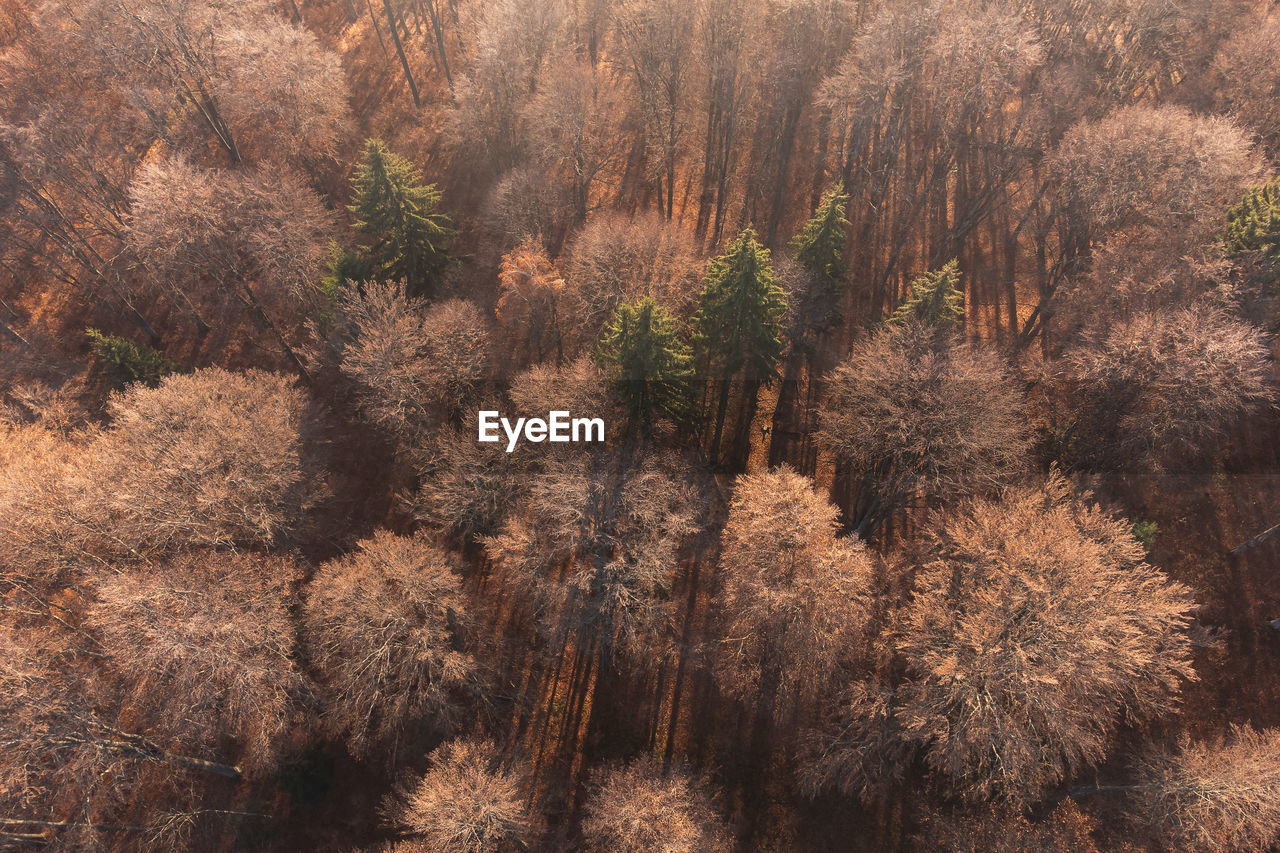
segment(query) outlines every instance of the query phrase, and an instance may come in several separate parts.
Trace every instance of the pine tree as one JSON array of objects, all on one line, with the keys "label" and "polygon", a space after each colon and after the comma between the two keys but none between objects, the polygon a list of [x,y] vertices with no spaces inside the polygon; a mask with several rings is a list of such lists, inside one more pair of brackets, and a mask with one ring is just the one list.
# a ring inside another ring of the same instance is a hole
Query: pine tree
[{"label": "pine tree", "polygon": [[792,242],[792,248],[798,261],[816,277],[819,285],[817,296],[834,296],[839,285],[846,273],[842,257],[842,247],[845,240],[845,229],[850,224],[845,215],[849,197],[840,184],[825,194],[810,220]]},{"label": "pine tree", "polygon": [[710,455],[714,462],[718,456],[732,380],[741,375],[746,384],[743,402],[744,417],[749,421],[754,412],[756,394],[761,384],[770,384],[776,376],[776,365],[782,350],[782,320],[788,306],[785,294],[773,277],[769,251],[758,243],[754,230],[749,227],[729,246],[725,254],[710,261],[695,321],[694,345],[703,374],[721,382]]},{"label": "pine tree", "polygon": [[645,297],[633,302],[619,305],[601,340],[597,353],[597,362],[610,373],[610,384],[623,402],[632,429],[647,429],[661,416],[680,423],[689,416],[692,355],[689,347],[678,337],[676,320],[667,310],[650,298]]},{"label": "pine tree", "polygon": [[1266,183],[1253,189],[1244,198],[1241,203],[1228,211],[1228,223],[1224,238],[1226,253],[1232,259],[1253,256],[1260,260],[1264,275],[1270,283],[1280,280],[1280,175]]},{"label": "pine tree", "polygon": [[448,250],[456,234],[447,215],[438,210],[441,195],[433,184],[423,184],[421,173],[407,160],[391,152],[381,140],[371,138],[366,144],[363,162],[357,168],[352,180],[356,201],[350,208],[355,217],[354,227],[359,231],[374,236],[375,242],[368,251],[373,276],[381,280],[404,281],[410,295],[422,295],[449,259]]},{"label": "pine tree", "polygon": [[959,290],[960,274],[957,260],[952,260],[939,270],[924,274],[911,282],[911,293],[888,320],[889,325],[899,326],[911,319],[916,319],[944,331],[950,331],[965,318],[963,293]]}]

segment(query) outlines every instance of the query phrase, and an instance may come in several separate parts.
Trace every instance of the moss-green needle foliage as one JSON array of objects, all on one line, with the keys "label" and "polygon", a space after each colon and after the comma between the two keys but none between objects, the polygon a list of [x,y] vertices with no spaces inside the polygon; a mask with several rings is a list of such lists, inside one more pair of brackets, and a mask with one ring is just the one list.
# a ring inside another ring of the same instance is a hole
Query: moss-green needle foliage
[{"label": "moss-green needle foliage", "polygon": [[849,224],[845,214],[849,197],[842,186],[838,185],[826,193],[811,218],[791,243],[796,259],[817,278],[821,295],[830,296],[835,294],[846,273],[842,255],[842,248],[846,240],[845,230]]},{"label": "moss-green needle foliage", "polygon": [[1229,258],[1239,258],[1253,255],[1259,260],[1264,274],[1271,283],[1280,280],[1280,175],[1250,191],[1239,204],[1228,212],[1228,223],[1224,238],[1225,249]]},{"label": "moss-green needle foliage", "polygon": [[691,401],[692,355],[690,348],[679,338],[676,319],[665,309],[648,296],[634,302],[619,304],[601,340],[596,359],[608,373],[611,386],[624,405],[632,428],[648,429],[658,418],[667,418],[678,423],[684,422],[689,418]]},{"label": "moss-green needle foliage", "polygon": [[102,371],[116,390],[138,381],[154,388],[167,375],[177,372],[185,372],[179,363],[148,346],[136,343],[125,338],[105,333],[89,327],[86,331],[94,357],[100,362]]},{"label": "moss-green needle foliage", "polygon": [[410,295],[422,295],[449,260],[448,252],[456,235],[448,216],[438,210],[441,196],[433,184],[424,184],[421,173],[407,160],[391,152],[381,140],[371,139],[366,142],[363,159],[352,178],[356,201],[350,208],[355,218],[354,229],[374,237],[374,244],[366,251],[371,264],[371,276],[380,280],[403,281]]},{"label": "moss-green needle foliage", "polygon": [[910,294],[887,321],[892,326],[899,326],[914,318],[942,331],[952,331],[964,318],[965,313],[963,295],[959,288],[960,274],[957,260],[952,260],[939,270],[924,274],[912,282]]},{"label": "moss-green needle foliage", "polygon": [[730,380],[743,371],[748,379],[768,382],[774,378],[778,359],[783,348],[782,321],[787,308],[786,295],[773,276],[769,251],[758,242],[754,230],[747,227],[728,248],[725,254],[710,261],[695,321],[694,347],[709,378]]}]

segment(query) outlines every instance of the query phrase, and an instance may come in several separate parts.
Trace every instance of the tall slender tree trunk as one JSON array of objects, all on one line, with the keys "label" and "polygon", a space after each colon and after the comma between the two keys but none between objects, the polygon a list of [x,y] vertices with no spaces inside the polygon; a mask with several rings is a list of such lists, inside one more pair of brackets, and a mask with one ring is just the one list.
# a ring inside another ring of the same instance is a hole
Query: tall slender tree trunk
[{"label": "tall slender tree trunk", "polygon": [[312,386],[313,380],[306,367],[277,326],[270,318],[256,294],[247,283],[241,282],[242,297],[265,327],[277,341],[306,384]]},{"label": "tall slender tree trunk", "polygon": [[387,16],[394,45],[405,75],[415,106],[420,108],[422,104],[420,95],[408,61],[404,51],[401,37],[398,30],[396,17],[390,0],[383,0],[384,9]]},{"label": "tall slender tree trunk", "polygon": [[751,433],[758,407],[758,396],[762,381],[753,379],[744,382],[743,393],[739,409],[739,419],[736,426],[733,453],[733,469],[736,473],[745,471],[750,460],[751,442]]},{"label": "tall slender tree trunk", "polygon": [[432,28],[439,65],[449,87],[452,93],[454,83],[448,61],[440,12],[437,6],[437,0],[425,0],[426,11]]},{"label": "tall slender tree trunk", "polygon": [[384,57],[389,60],[390,55],[384,39],[382,35],[380,26],[378,22],[378,17],[372,5],[372,0],[366,0],[366,4],[368,9],[375,34]]},{"label": "tall slender tree trunk", "polygon": [[800,426],[798,414],[800,381],[804,360],[804,353],[799,341],[793,338],[789,355],[785,364],[772,424],[771,436],[768,454],[768,465],[772,468],[785,463],[795,464],[795,448]]},{"label": "tall slender tree trunk", "polygon": [[709,453],[711,465],[717,464],[720,450],[724,423],[726,417],[730,391],[730,378],[722,379],[718,400],[713,439]]}]

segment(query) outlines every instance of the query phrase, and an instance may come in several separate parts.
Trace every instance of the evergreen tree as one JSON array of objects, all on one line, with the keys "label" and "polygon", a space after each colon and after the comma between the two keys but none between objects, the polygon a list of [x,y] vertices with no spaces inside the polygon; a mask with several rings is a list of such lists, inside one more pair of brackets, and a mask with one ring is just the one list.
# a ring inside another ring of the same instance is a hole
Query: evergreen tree
[{"label": "evergreen tree", "polygon": [[741,376],[746,385],[742,404],[744,417],[749,423],[754,411],[759,385],[771,383],[776,376],[776,365],[782,350],[782,321],[788,307],[785,294],[773,277],[769,251],[760,245],[752,228],[746,228],[724,253],[710,262],[695,320],[694,344],[704,376],[721,381],[710,454],[713,461],[718,457],[732,380]]},{"label": "evergreen tree", "polygon": [[359,231],[374,236],[375,242],[368,251],[373,277],[383,280],[404,282],[409,295],[422,295],[434,276],[442,269],[449,259],[448,250],[456,234],[447,215],[439,211],[440,194],[432,184],[423,184],[421,173],[407,160],[391,152],[381,140],[371,139],[366,142],[364,157],[352,179],[356,202],[350,209],[355,217],[354,227]]},{"label": "evergreen tree", "polygon": [[321,283],[321,290],[332,301],[336,301],[345,286],[351,283],[359,285],[373,278],[373,260],[358,249],[349,249],[334,241],[329,245],[328,275],[324,276]]},{"label": "evergreen tree", "polygon": [[1250,191],[1239,204],[1228,212],[1228,223],[1224,238],[1225,247],[1228,257],[1235,259],[1252,256],[1257,258],[1267,281],[1273,283],[1280,279],[1280,175]]},{"label": "evergreen tree", "polygon": [[950,331],[965,318],[963,294],[959,289],[960,273],[957,260],[952,260],[939,270],[924,274],[912,282],[910,294],[897,309],[887,322],[891,325],[900,326],[913,318],[945,332]]},{"label": "evergreen tree", "polygon": [[86,332],[93,355],[101,364],[101,369],[115,390],[121,390],[133,382],[141,382],[151,387],[157,386],[164,377],[176,372],[188,372],[177,362],[149,346],[137,343],[118,336],[105,333],[89,327]]},{"label": "evergreen tree", "polygon": [[690,349],[678,336],[676,320],[668,311],[648,296],[634,302],[619,304],[601,340],[597,353],[597,361],[610,375],[610,384],[625,406],[631,428],[648,429],[657,418],[666,417],[680,424],[688,419],[690,404],[690,382],[692,375],[692,355]]},{"label": "evergreen tree", "polygon": [[849,198],[842,185],[838,185],[825,194],[810,220],[792,242],[792,248],[798,261],[816,277],[819,285],[817,296],[833,296],[846,272],[842,257],[842,247],[845,241],[845,228],[850,224],[845,215]]},{"label": "evergreen tree", "polygon": [[810,219],[790,243],[795,258],[806,273],[804,286],[799,291],[788,334],[790,351],[782,371],[783,378],[774,410],[768,462],[771,468],[788,461],[797,462],[804,469],[805,463],[792,457],[793,452],[804,454],[805,438],[811,431],[807,422],[812,407],[801,405],[803,376],[812,379],[815,374],[814,357],[820,349],[819,338],[842,321],[840,299],[847,270],[841,255],[849,222],[845,215],[849,197],[840,183],[825,193]]}]

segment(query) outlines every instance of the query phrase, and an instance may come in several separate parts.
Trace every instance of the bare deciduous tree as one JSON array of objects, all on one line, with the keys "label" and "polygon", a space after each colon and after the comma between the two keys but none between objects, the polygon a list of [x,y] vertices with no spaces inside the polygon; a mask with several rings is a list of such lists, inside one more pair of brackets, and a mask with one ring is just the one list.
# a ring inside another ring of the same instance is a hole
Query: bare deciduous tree
[{"label": "bare deciduous tree", "polygon": [[630,78],[636,90],[643,117],[650,176],[656,180],[660,210],[668,221],[673,217],[678,158],[682,152],[689,121],[686,104],[695,35],[696,6],[679,0],[627,0],[618,4],[613,13],[618,55],[616,63],[622,73]]},{"label": "bare deciduous tree", "polygon": [[1082,122],[1068,131],[1053,157],[1053,167],[1062,182],[1063,194],[1091,233],[1102,236],[1113,230],[1149,226],[1167,229],[1194,225],[1212,232],[1217,222],[1224,222],[1226,205],[1237,200],[1258,174],[1258,166],[1247,135],[1229,119],[1196,116],[1181,107],[1125,106],[1098,120]]},{"label": "bare deciduous tree", "polygon": [[543,161],[554,167],[571,191],[576,220],[581,224],[595,206],[601,185],[612,182],[620,168],[623,148],[617,125],[620,111],[618,94],[610,78],[600,70],[588,65],[565,62],[549,75],[526,110],[534,150]]},{"label": "bare deciduous tree", "polygon": [[453,84],[454,104],[447,114],[446,134],[451,144],[472,154],[477,145],[482,147],[489,161],[504,170],[518,167],[525,145],[521,124],[522,110],[536,91],[547,65],[555,59],[565,23],[566,7],[560,0],[500,0],[470,9],[473,16],[464,26],[472,32],[473,53],[469,66]]},{"label": "bare deciduous tree", "polygon": [[[1044,488],[1018,491],[999,503],[978,500],[956,515],[938,518],[922,547],[914,597],[903,613],[900,632],[889,639],[906,674],[902,684],[862,696],[881,696],[882,722],[894,736],[922,750],[926,764],[952,791],[971,800],[996,798],[1025,803],[1069,775],[1102,759],[1119,720],[1142,720],[1175,707],[1181,680],[1194,678],[1187,629],[1193,604],[1190,591],[1144,562],[1144,551],[1125,522],[1087,504],[1088,496],[1074,496],[1065,480],[1054,472]],[[856,725],[829,728],[818,750],[823,760],[809,775],[809,782],[844,788],[859,784],[864,738]],[[876,707],[864,701],[854,714]]]},{"label": "bare deciduous tree", "polygon": [[573,205],[570,188],[562,187],[550,168],[539,163],[531,163],[509,170],[495,183],[486,200],[483,211],[487,227],[501,237],[501,247],[514,247],[532,235],[540,236],[544,245],[551,247],[559,244],[572,216]]},{"label": "bare deciduous tree", "polygon": [[829,396],[820,409],[820,441],[861,481],[863,493],[853,519],[864,535],[896,510],[935,498],[987,492],[1005,484],[1024,466],[1030,439],[1023,412],[1023,396],[998,356],[991,351],[959,342],[937,342],[933,329],[911,323],[900,329],[882,330],[856,345],[850,358],[829,376]]},{"label": "bare deciduous tree", "polygon": [[873,569],[872,559],[856,539],[838,536],[838,511],[808,479],[783,466],[772,471],[738,477],[723,534],[720,564],[723,578],[725,625],[718,665],[719,678],[734,692],[754,697],[777,714],[791,708],[793,703],[820,690],[864,630],[867,616],[865,599]]},{"label": "bare deciduous tree", "polygon": [[345,736],[352,752],[363,757],[397,744],[409,726],[424,724],[446,730],[453,725],[466,699],[479,685],[478,663],[460,645],[468,623],[468,607],[447,554],[421,538],[399,537],[384,530],[359,543],[355,552],[323,565],[309,586],[304,608],[303,638],[306,651],[319,676],[322,700],[322,721],[331,735]]},{"label": "bare deciduous tree", "polygon": [[323,47],[307,28],[284,21],[273,14],[223,30],[216,35],[214,61],[219,66],[210,91],[236,130],[235,142],[242,155],[254,161],[285,161],[313,171],[336,158],[348,143],[354,130],[348,103],[348,88],[339,55]]},{"label": "bare deciduous tree", "polygon": [[1275,100],[1280,94],[1280,74],[1267,59],[1280,51],[1280,20],[1261,12],[1245,18],[1221,47],[1214,63],[1221,88],[1217,90],[1222,105],[1228,107],[1241,124],[1257,133],[1265,149],[1273,155],[1280,149],[1280,121],[1273,107]]},{"label": "bare deciduous tree", "polygon": [[200,327],[207,328],[199,306],[208,301],[217,305],[231,295],[240,300],[276,339],[301,374],[307,375],[278,320],[296,315],[297,304],[314,305],[327,256],[332,220],[316,194],[298,176],[286,170],[262,169],[227,171],[197,169],[180,157],[150,162],[139,171],[130,186],[131,217],[127,229],[128,242],[140,261],[148,267],[152,286],[172,294],[191,311]]},{"label": "bare deciduous tree", "polygon": [[518,412],[531,414],[560,409],[567,410],[575,417],[601,417],[608,421],[609,404],[603,376],[590,359],[584,357],[557,367],[546,364],[532,366],[514,377],[508,393]]},{"label": "bare deciduous tree", "polygon": [[362,405],[370,418],[402,439],[410,440],[444,413],[446,418],[465,409],[487,373],[490,337],[480,311],[473,303],[455,299],[429,306],[405,294],[400,284],[368,282],[359,289],[351,288],[342,304],[342,316],[350,325],[351,340],[344,346],[340,370],[357,384]]},{"label": "bare deciduous tree", "polygon": [[64,570],[80,571],[118,561],[142,561],[195,547],[275,544],[287,541],[322,490],[316,463],[304,440],[306,400],[280,376],[254,371],[240,375],[215,368],[167,377],[156,389],[137,384],[113,396],[108,408],[112,421],[105,429],[88,431],[65,441],[36,426],[15,431],[18,453],[0,463],[0,529],[13,544],[4,562],[28,582],[54,583]]},{"label": "bare deciduous tree", "polygon": [[[88,667],[76,650],[41,632],[27,629],[19,633],[0,623],[0,745],[0,807],[6,822],[0,826],[0,840],[11,843],[10,830],[30,825],[59,833],[55,839],[70,849],[102,849],[122,814],[152,814],[159,808],[145,793],[147,784],[193,783],[197,774],[211,774],[232,779],[240,778],[240,768],[182,752],[148,731],[133,728],[133,713],[113,699],[111,686]],[[37,837],[47,841],[54,836],[42,831]]]},{"label": "bare deciduous tree", "polygon": [[510,517],[499,534],[487,540],[484,547],[514,589],[526,590],[550,631],[563,618],[596,636],[601,652],[640,651],[667,637],[673,607],[669,593],[675,576],[677,552],[684,538],[697,530],[700,522],[692,488],[678,478],[675,458],[654,454],[629,460],[609,451],[546,460],[544,472],[533,478],[519,512]]},{"label": "bare deciduous tree", "polygon": [[1107,466],[1124,466],[1173,460],[1197,460],[1213,454],[1215,440],[1244,413],[1275,398],[1268,380],[1269,356],[1259,329],[1206,306],[1140,313],[1069,352],[1058,367],[1049,391],[1058,406],[1064,399],[1073,411],[1055,417],[1069,434],[1075,454],[1085,462]]},{"label": "bare deciduous tree", "polygon": [[591,218],[571,240],[564,256],[565,273],[581,293],[575,322],[583,341],[595,341],[619,304],[648,296],[680,316],[691,317],[701,282],[703,259],[691,236],[677,223],[665,221],[656,214],[644,214],[631,218],[618,214],[602,213]]},{"label": "bare deciduous tree", "polygon": [[126,687],[129,702],[150,725],[186,748],[210,752],[222,738],[236,738],[249,766],[269,768],[290,740],[302,730],[301,703],[307,686],[293,659],[295,642],[289,611],[292,597],[287,585],[300,573],[287,559],[221,552],[199,552],[177,556],[161,567],[116,574],[104,573],[89,620]]},{"label": "bare deciduous tree", "polygon": [[[334,156],[350,128],[347,88],[338,57],[321,47],[317,39],[304,28],[284,21],[269,2],[258,0],[230,5],[189,0],[94,0],[78,9],[62,3],[55,13],[79,24],[78,34],[100,65],[102,77],[132,92],[162,133],[183,136],[204,132],[236,164],[243,159],[289,161],[312,167]],[[193,126],[173,125],[174,106]]]},{"label": "bare deciduous tree", "polygon": [[129,226],[130,243],[150,267],[156,279],[180,287],[206,276],[220,286],[232,287],[237,279],[250,279],[267,292],[300,294],[315,286],[327,260],[327,238],[332,224],[318,197],[296,175],[281,170],[203,170],[180,158],[150,162],[136,175],[130,187],[132,217]]},{"label": "bare deciduous tree", "polygon": [[421,482],[412,504],[413,516],[435,532],[472,541],[497,533],[509,509],[522,493],[521,474],[514,454],[508,454],[500,443],[478,443],[473,431],[460,432],[444,428],[426,437],[415,452],[415,463]]},{"label": "bare deciduous tree", "polygon": [[527,808],[529,772],[523,763],[507,763],[492,741],[471,739],[448,741],[433,752],[431,770],[407,788],[390,810],[396,824],[417,837],[395,848],[396,853],[502,853],[528,849],[535,836],[535,823]]},{"label": "bare deciduous tree", "polygon": [[75,546],[72,474],[81,463],[83,450],[72,441],[38,424],[21,426],[0,425],[0,537],[9,544],[0,560],[4,589],[23,587],[31,594],[58,587],[63,571],[76,565],[80,556]]},{"label": "bare deciduous tree", "polygon": [[1153,826],[1166,849],[1180,853],[1231,853],[1270,848],[1280,839],[1280,729],[1257,730],[1245,726],[1233,727],[1228,737],[1194,743],[1185,738],[1176,750],[1150,750],[1139,763],[1140,782],[1133,788],[1137,817]]},{"label": "bare deciduous tree", "polygon": [[654,853],[659,850],[674,853],[723,853],[731,848],[727,829],[713,807],[705,782],[680,769],[665,771],[652,759],[642,758],[628,764],[605,767],[594,774],[595,791],[585,805],[582,832],[587,850],[612,853]]},{"label": "bare deciduous tree", "polygon": [[191,374],[171,374],[156,389],[137,384],[113,396],[109,406],[111,425],[89,448],[90,459],[75,474],[76,518],[104,555],[135,557],[204,545],[271,544],[285,541],[318,495],[317,472],[304,440],[307,400],[281,376],[257,371],[240,374],[210,367]]}]

